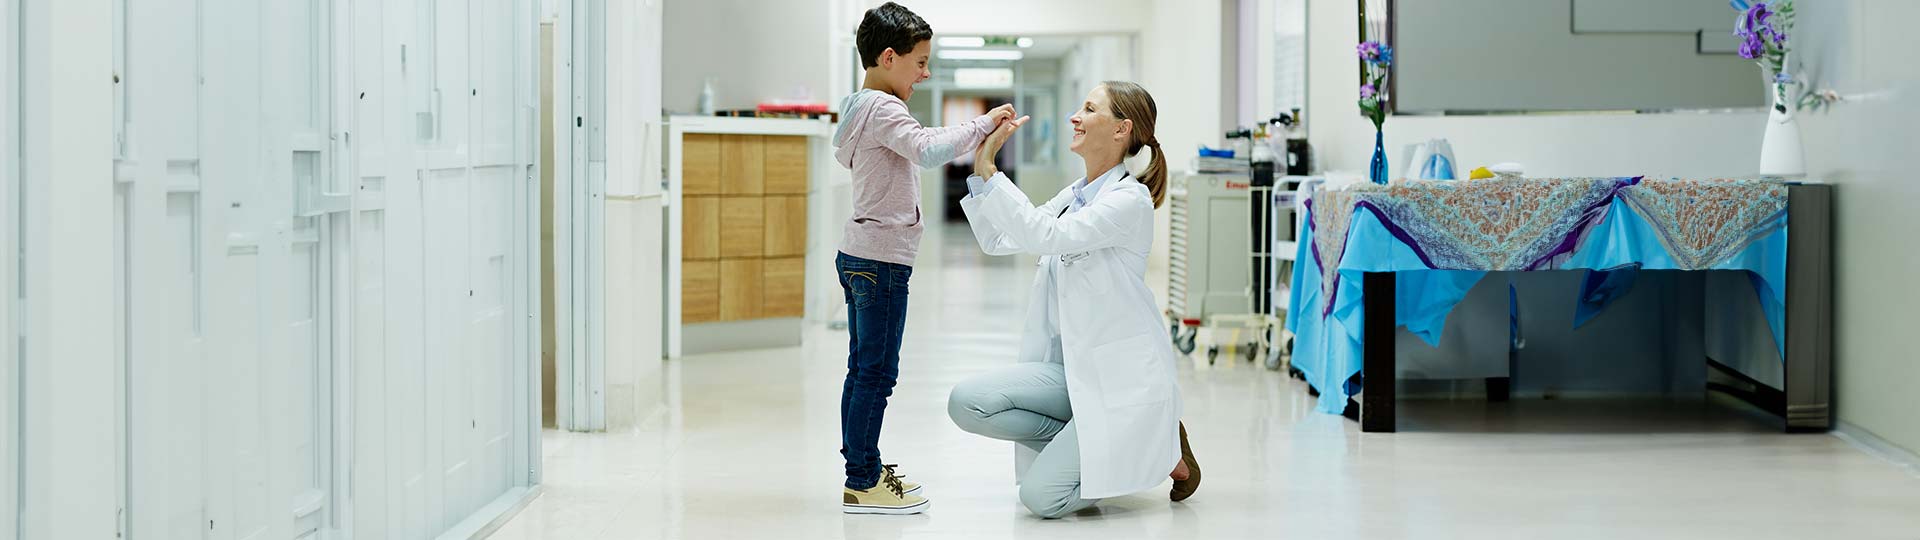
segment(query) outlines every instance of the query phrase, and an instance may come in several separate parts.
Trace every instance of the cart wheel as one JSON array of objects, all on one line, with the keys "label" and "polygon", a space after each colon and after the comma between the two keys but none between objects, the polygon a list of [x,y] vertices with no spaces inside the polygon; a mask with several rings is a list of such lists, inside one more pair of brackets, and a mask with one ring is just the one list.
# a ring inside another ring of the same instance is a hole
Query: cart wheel
[{"label": "cart wheel", "polygon": [[1255,362],[1259,357],[1262,347],[1257,343],[1248,343],[1244,349],[1243,358],[1249,363]]},{"label": "cart wheel", "polygon": [[1220,350],[1219,345],[1210,345],[1208,349],[1208,359],[1210,365],[1216,363]]},{"label": "cart wheel", "polygon": [[1190,354],[1195,350],[1196,346],[1195,338],[1198,331],[1189,329],[1176,335],[1174,342],[1178,350],[1183,354]]},{"label": "cart wheel", "polygon": [[1271,371],[1278,371],[1281,366],[1281,355],[1278,348],[1266,351],[1265,358],[1265,367]]}]

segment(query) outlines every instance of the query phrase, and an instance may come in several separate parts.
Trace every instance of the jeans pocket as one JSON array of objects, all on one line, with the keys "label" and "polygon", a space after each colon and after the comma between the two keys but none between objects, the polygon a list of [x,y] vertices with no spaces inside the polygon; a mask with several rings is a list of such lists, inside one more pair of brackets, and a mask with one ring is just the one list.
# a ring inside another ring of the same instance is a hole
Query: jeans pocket
[{"label": "jeans pocket", "polygon": [[842,269],[840,277],[848,297],[848,303],[858,310],[870,307],[872,303],[880,299],[884,291],[879,282],[879,273],[852,269]]}]

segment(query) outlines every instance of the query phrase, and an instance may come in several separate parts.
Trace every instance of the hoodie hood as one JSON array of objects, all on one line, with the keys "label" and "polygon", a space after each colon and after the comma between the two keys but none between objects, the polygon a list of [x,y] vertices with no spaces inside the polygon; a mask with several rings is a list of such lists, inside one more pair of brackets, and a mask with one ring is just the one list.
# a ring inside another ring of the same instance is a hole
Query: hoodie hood
[{"label": "hoodie hood", "polygon": [[840,107],[842,118],[831,143],[836,147],[835,158],[844,167],[851,168],[856,147],[853,142],[858,140],[864,133],[865,125],[875,111],[880,100],[893,97],[881,91],[870,89],[863,89],[844,98]]}]

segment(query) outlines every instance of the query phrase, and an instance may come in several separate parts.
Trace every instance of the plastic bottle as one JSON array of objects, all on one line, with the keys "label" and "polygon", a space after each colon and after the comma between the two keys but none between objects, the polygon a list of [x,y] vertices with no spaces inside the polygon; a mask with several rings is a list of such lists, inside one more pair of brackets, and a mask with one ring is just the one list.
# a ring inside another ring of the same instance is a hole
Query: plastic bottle
[{"label": "plastic bottle", "polygon": [[714,82],[713,78],[707,78],[704,82],[698,100],[698,109],[700,114],[706,116],[713,116],[716,112]]}]

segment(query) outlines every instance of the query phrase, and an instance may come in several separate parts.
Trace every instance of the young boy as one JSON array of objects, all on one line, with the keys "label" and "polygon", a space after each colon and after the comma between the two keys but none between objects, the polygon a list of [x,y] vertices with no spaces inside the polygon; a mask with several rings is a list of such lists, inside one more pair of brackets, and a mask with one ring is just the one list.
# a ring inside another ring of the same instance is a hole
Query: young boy
[{"label": "young boy", "polygon": [[845,461],[843,512],[869,514],[917,514],[929,508],[929,501],[915,494],[920,487],[900,481],[892,465],[883,465],[877,446],[885,407],[896,383],[907,305],[908,283],[923,227],[920,210],[920,169],[937,166],[971,152],[999,123],[1014,116],[1011,106],[1002,106],[960,125],[943,128],[923,128],[910,114],[904,102],[912,96],[914,85],[930,77],[927,67],[932,33],[929,24],[906,8],[891,2],[866,12],[855,37],[865,72],[863,89],[843,99],[841,123],[834,139],[837,161],[853,171],[854,207],[851,221],[846,224],[835,267],[849,307],[850,352],[841,403],[842,450]]}]

